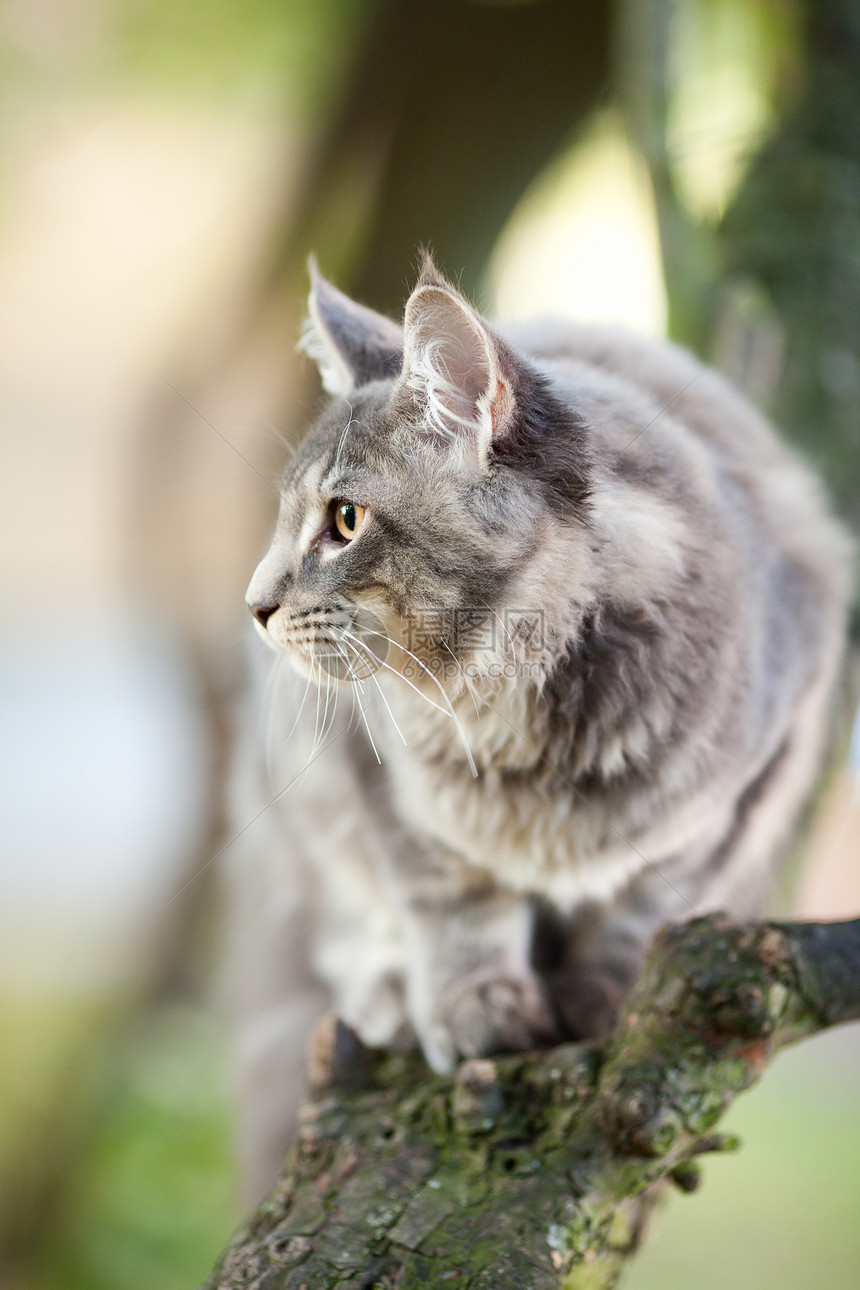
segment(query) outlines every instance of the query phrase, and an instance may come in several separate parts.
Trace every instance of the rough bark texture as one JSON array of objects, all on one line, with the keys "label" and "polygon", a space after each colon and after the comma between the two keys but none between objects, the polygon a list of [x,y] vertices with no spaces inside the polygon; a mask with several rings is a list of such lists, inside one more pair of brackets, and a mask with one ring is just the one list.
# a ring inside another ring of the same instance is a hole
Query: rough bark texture
[{"label": "rough bark texture", "polygon": [[714,1128],[736,1095],[756,1082],[778,1048],[828,1026],[860,1016],[860,921],[828,924],[732,924],[718,916],[668,928],[658,937],[616,1032],[603,1043],[563,1046],[545,1053],[466,1062],[451,1079],[433,1076],[418,1058],[374,1057],[339,1022],[329,1021],[318,1030],[311,1052],[312,1097],[283,1177],[224,1254],[206,1290],[319,1290],[456,1285],[461,1290],[596,1290],[617,1285],[625,1261],[635,1252],[655,1200],[667,1180],[688,1191],[697,1186],[697,1156],[735,1145]]}]

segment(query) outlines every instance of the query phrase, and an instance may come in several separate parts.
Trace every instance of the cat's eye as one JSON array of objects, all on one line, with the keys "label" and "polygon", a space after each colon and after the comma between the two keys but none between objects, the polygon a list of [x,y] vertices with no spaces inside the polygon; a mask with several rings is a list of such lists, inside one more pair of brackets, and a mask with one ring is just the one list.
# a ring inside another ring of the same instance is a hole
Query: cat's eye
[{"label": "cat's eye", "polygon": [[345,541],[349,542],[355,537],[365,518],[365,509],[356,503],[348,502],[342,502],[335,505],[334,516],[334,521],[337,532]]}]

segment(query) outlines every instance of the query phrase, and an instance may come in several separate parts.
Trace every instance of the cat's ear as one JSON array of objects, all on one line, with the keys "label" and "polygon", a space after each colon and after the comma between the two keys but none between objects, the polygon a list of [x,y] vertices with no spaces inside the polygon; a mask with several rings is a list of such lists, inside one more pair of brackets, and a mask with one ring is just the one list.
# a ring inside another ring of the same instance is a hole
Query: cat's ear
[{"label": "cat's ear", "polygon": [[299,347],[318,364],[324,388],[329,393],[340,397],[373,380],[397,375],[402,364],[403,338],[401,328],[392,320],[352,301],[323,278],[312,256],[309,262],[311,287],[308,304],[309,313],[303,328]]},{"label": "cat's ear", "polygon": [[407,302],[404,321],[405,339],[403,380],[417,399],[431,428],[445,438],[459,443],[484,465],[494,442],[499,442],[509,431],[514,412],[513,355],[466,300],[427,262],[419,284]]}]

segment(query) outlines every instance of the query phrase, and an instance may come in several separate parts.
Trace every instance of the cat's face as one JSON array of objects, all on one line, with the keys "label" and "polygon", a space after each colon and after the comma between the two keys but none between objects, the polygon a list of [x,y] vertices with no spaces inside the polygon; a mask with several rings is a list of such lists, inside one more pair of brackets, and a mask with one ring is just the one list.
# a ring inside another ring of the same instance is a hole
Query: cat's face
[{"label": "cat's face", "polygon": [[[512,354],[454,289],[429,268],[407,304],[404,329],[352,303],[316,275],[310,300],[311,320],[306,347],[320,363],[331,401],[300,447],[281,484],[281,507],[272,545],[252,578],[247,598],[261,636],[315,679],[349,680],[384,666],[421,684],[433,674],[488,668],[509,654],[516,624],[510,596],[522,601],[529,563],[558,517],[544,477],[553,455],[547,447],[561,412],[525,364]],[[570,480],[573,493],[584,502],[584,477]]]}]

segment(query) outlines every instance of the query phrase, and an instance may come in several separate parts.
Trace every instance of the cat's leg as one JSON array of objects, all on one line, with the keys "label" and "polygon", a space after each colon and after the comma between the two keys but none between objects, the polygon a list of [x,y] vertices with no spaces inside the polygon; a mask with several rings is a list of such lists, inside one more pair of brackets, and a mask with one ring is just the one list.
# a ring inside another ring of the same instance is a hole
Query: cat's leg
[{"label": "cat's leg", "polygon": [[344,843],[341,823],[299,813],[298,804],[277,804],[231,849],[229,869],[231,950],[228,965],[228,987],[234,1021],[237,1081],[239,1092],[238,1138],[243,1194],[250,1204],[258,1201],[276,1178],[293,1135],[306,1084],[307,1045],[312,1028],[325,1012],[335,1012],[371,1046],[402,1048],[415,1038],[407,1020],[404,992],[402,938],[369,859],[352,832]]},{"label": "cat's leg", "polygon": [[459,1058],[547,1045],[556,1033],[542,984],[530,965],[533,914],[527,898],[499,889],[487,878],[467,873],[457,860],[436,858],[410,869],[402,888],[407,934],[407,995],[410,1014],[429,1064],[440,1073],[450,1070]]},{"label": "cat's leg", "polygon": [[314,966],[317,973],[329,986],[333,1010],[368,1046],[403,1051],[415,1046],[415,1032],[409,1022],[405,994],[403,937],[394,913],[379,885],[371,861],[360,867],[357,863],[357,848],[352,848],[349,866],[334,867],[326,909],[315,937]]},{"label": "cat's leg", "polygon": [[690,845],[682,854],[647,866],[610,902],[581,907],[570,921],[563,953],[545,976],[555,1012],[566,1034],[579,1039],[603,1034],[612,1028],[625,996],[639,972],[653,936],[663,924],[728,909],[734,918],[760,917],[767,905],[774,876],[795,844],[799,821],[817,778],[822,733],[820,694],[811,693],[799,710],[795,726],[738,797],[727,827],[718,841]]},{"label": "cat's leg", "polygon": [[580,907],[571,918],[561,920],[542,909],[537,919],[535,958],[542,958],[540,938],[550,937],[561,942],[552,962],[541,966],[555,1017],[565,1037],[576,1040],[602,1037],[613,1030],[625,997],[639,973],[650,942],[661,924],[690,917],[697,910],[665,883],[660,875],[649,869],[637,877],[609,903],[590,902]]},{"label": "cat's leg", "polygon": [[276,1179],[292,1138],[306,1085],[306,1048],[311,1028],[331,1006],[329,994],[312,969],[312,935],[320,899],[309,865],[284,804],[276,799],[250,756],[235,767],[233,813],[238,835],[227,849],[224,864],[228,943],[221,990],[231,1018],[234,1044],[234,1078],[238,1093],[237,1138],[242,1195],[248,1203],[257,1203]]}]

